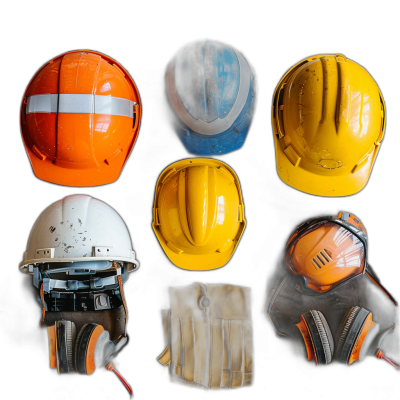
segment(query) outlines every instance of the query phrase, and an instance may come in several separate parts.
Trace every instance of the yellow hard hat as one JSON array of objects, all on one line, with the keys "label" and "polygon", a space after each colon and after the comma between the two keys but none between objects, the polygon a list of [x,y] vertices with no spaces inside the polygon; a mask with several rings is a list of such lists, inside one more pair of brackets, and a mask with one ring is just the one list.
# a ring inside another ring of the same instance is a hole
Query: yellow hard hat
[{"label": "yellow hard hat", "polygon": [[228,262],[237,246],[246,225],[244,214],[244,208],[239,181],[234,171],[226,164],[218,160],[203,158],[193,158],[178,161],[168,166],[160,175],[156,187],[153,214],[153,228],[158,239],[168,258],[178,267],[189,270],[206,270],[215,269],[223,266]]},{"label": "yellow hard hat", "polygon": [[303,192],[323,196],[347,196],[358,192],[366,185],[384,133],[386,115],[384,101],[378,86],[371,76],[363,67],[341,55],[317,55],[301,61],[287,72],[276,87],[273,100],[272,117],[278,174],[285,183]]}]

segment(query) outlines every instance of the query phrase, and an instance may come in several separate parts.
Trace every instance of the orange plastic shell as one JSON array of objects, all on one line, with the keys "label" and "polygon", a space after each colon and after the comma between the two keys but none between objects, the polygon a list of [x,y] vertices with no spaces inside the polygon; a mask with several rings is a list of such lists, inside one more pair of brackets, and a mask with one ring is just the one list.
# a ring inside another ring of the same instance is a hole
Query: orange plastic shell
[{"label": "orange plastic shell", "polygon": [[317,360],[315,356],[315,352],[313,344],[310,333],[309,333],[307,325],[302,315],[301,317],[301,321],[297,324],[295,324],[296,326],[299,330],[303,338],[305,345],[307,353],[307,360],[310,361],[315,360],[316,364],[318,364]]},{"label": "orange plastic shell", "polygon": [[96,367],[95,365],[95,361],[94,359],[97,342],[100,336],[104,331],[104,329],[101,325],[97,325],[93,332],[92,332],[87,349],[86,358],[86,371],[88,375],[90,375],[94,372]]},{"label": "orange plastic shell", "polygon": [[321,293],[326,292],[345,280],[362,272],[364,264],[364,249],[362,243],[358,242],[358,247],[354,242],[352,233],[346,229],[334,223],[322,223],[315,229],[308,232],[297,240],[288,251],[286,259],[286,263],[295,274],[304,276],[308,285],[311,289]]},{"label": "orange plastic shell", "polygon": [[48,327],[49,348],[50,360],[50,368],[57,368],[56,346],[56,332],[55,325]]},{"label": "orange plastic shell", "polygon": [[360,332],[354,345],[348,362],[349,365],[353,363],[354,361],[358,361],[359,359],[361,349],[364,341],[368,333],[372,327],[377,324],[372,320],[372,313],[370,313],[367,317]]},{"label": "orange plastic shell", "polygon": [[[137,138],[140,126],[142,109],[139,92],[131,76],[121,65],[111,58],[101,53],[88,50],[78,50],[65,53],[51,60],[36,73],[26,89],[21,107],[21,130],[24,143],[35,174],[39,179],[66,186],[95,186],[111,183],[118,179],[124,165],[128,158]],[[26,114],[26,103],[30,96],[52,94],[100,95],[129,100],[137,103],[134,109],[134,119],[127,116],[86,113],[36,112]]]},{"label": "orange plastic shell", "polygon": [[[346,222],[360,229],[366,234],[366,232],[365,228],[361,222],[352,214],[350,214],[349,217]],[[341,219],[343,215],[343,212],[340,212],[338,216],[338,218],[340,218]]]}]

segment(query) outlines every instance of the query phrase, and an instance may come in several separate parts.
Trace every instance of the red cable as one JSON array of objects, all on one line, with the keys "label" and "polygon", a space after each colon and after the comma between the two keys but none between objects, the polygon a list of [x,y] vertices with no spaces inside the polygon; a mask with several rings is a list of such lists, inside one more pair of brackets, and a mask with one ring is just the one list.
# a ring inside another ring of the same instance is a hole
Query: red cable
[{"label": "red cable", "polygon": [[391,365],[398,370],[400,370],[400,365],[396,362],[384,356],[384,355],[381,349],[376,352],[376,356],[378,359],[382,359],[386,361]]},{"label": "red cable", "polygon": [[390,359],[385,357],[386,356],[382,356],[382,359],[389,363],[391,365],[395,368],[398,370],[396,371],[400,371],[400,364],[395,361],[391,360]]},{"label": "red cable", "polygon": [[115,368],[114,364],[111,362],[107,364],[106,369],[110,371],[113,371],[123,384],[131,396],[133,395],[133,391],[131,387],[127,381],[123,378]]},{"label": "red cable", "polygon": [[121,382],[125,387],[125,388],[128,392],[131,399],[133,398],[133,391],[130,385],[129,384],[116,369],[113,369],[113,371],[114,373]]}]

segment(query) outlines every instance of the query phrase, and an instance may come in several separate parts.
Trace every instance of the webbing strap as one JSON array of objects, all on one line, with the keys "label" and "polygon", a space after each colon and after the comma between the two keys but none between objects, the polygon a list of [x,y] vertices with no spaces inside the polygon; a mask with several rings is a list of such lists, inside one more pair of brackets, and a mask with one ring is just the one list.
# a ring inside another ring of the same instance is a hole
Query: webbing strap
[{"label": "webbing strap", "polygon": [[252,356],[253,352],[253,338],[252,325],[249,323],[244,323],[243,326],[244,350],[244,373],[243,386],[248,386],[252,384],[253,374],[253,360]]},{"label": "webbing strap", "polygon": [[163,310],[161,311],[162,319],[162,324],[165,347],[166,346],[169,344],[170,344],[170,310]]},{"label": "webbing strap", "polygon": [[222,385],[223,365],[224,353],[224,321],[220,319],[211,319],[211,354],[209,374],[209,386],[212,388],[220,388]]},{"label": "webbing strap", "polygon": [[43,282],[40,288],[40,296],[42,307],[42,318],[40,322],[40,326],[42,326],[44,322],[45,318],[45,312],[46,314],[45,306],[44,297]]},{"label": "webbing strap", "polygon": [[194,326],[192,318],[185,318],[180,320],[181,321],[182,341],[182,350],[183,354],[182,371],[183,377],[186,381],[190,382],[194,382],[194,365],[195,361],[194,354]]},{"label": "webbing strap", "polygon": [[[118,275],[118,283],[121,296],[125,312],[125,319],[124,334],[126,337],[126,328],[128,316],[128,312],[126,304],[124,295],[122,282],[121,275]],[[114,260],[113,264],[114,268],[118,271],[119,267],[117,263]]]},{"label": "webbing strap", "polygon": [[242,321],[240,320],[230,320],[230,356],[231,360],[230,377],[230,387],[234,388],[242,386],[243,382],[243,364],[244,342],[243,338]]}]

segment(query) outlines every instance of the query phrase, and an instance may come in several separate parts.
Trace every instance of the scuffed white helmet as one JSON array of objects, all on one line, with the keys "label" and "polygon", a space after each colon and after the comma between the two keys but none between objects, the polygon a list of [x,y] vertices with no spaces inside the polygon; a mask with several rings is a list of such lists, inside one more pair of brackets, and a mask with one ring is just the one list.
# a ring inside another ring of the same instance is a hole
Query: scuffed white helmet
[{"label": "scuffed white helmet", "polygon": [[106,271],[108,268],[112,269],[112,262],[125,262],[129,271],[136,270],[140,265],[135,256],[135,252],[132,247],[131,238],[126,225],[118,213],[106,203],[86,195],[72,195],[54,203],[44,210],[35,223],[30,234],[26,251],[20,266],[21,271],[27,273],[33,273],[34,267],[43,264],[50,264],[51,268],[68,269],[67,263],[74,263],[75,269],[87,270],[87,262],[91,262],[90,269]]}]

